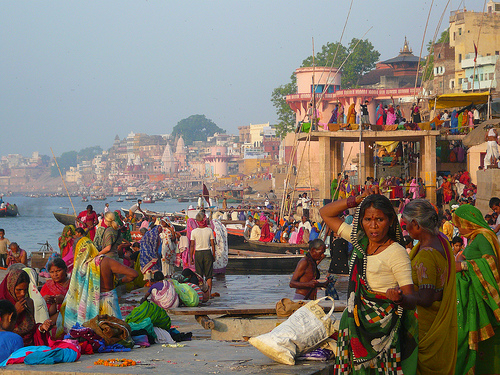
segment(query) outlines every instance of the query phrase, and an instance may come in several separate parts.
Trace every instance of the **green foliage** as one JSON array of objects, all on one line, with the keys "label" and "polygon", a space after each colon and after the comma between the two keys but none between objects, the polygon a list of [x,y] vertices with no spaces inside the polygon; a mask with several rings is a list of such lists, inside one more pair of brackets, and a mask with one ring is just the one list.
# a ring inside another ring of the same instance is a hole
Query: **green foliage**
[{"label": "green foliage", "polygon": [[[353,38],[349,44],[348,51],[352,53],[344,65],[342,73],[342,88],[345,89],[358,87],[360,78],[365,74],[375,68],[376,64],[380,57],[380,53],[375,49],[371,42],[366,39],[360,41],[359,39]],[[356,46],[358,42],[360,43]]]},{"label": "green foliage", "polygon": [[[315,66],[325,66],[329,67],[332,66],[332,60],[333,62],[333,67],[340,67],[340,66],[347,56],[348,54],[347,48],[337,42],[335,43],[328,43],[322,47],[321,51],[316,54],[314,61]],[[313,67],[313,57],[309,55],[302,63],[302,67]],[[335,62],[333,60],[336,55]]]},{"label": "green foliage", "polygon": [[225,133],[226,131],[220,128],[211,120],[206,118],[205,115],[192,115],[185,119],[179,121],[175,127],[174,127],[171,135],[174,137],[178,135],[182,135],[186,145],[190,145],[195,141],[206,141],[207,137],[213,136],[216,133]]},{"label": "green foliage", "polygon": [[[71,168],[69,167],[76,167],[77,165],[77,152],[75,151],[70,151],[62,154],[60,157],[56,158],[58,164],[60,169],[63,174]],[[52,177],[59,176],[59,173],[55,164],[51,168],[51,175]]]},{"label": "green foliage", "polygon": [[293,131],[295,127],[295,114],[288,104],[286,103],[285,96],[290,95],[296,93],[297,89],[296,85],[293,81],[289,83],[278,87],[273,90],[271,100],[276,110],[278,118],[278,123],[274,126],[276,126],[276,135],[281,138],[285,138],[286,134]]},{"label": "green foliage", "polygon": [[[345,63],[342,69],[342,77],[341,86],[344,90],[358,86],[360,78],[366,73],[375,68],[375,63],[379,60],[380,54],[368,40],[361,40],[357,46],[358,39],[353,38],[347,47],[337,42],[324,45],[314,58],[314,62],[312,55],[303,60],[302,67],[318,66],[327,67],[333,66],[339,68],[344,62],[351,51],[354,51]],[[284,96],[296,93],[297,89],[295,76],[292,73],[291,82],[280,86],[273,90],[271,100],[276,110],[278,121],[276,128],[277,135],[283,137],[289,132],[293,131],[295,126],[295,114],[286,102]]]},{"label": "green foliage", "polygon": [[94,147],[89,147],[81,150],[79,151],[77,156],[78,160],[78,162],[83,161],[90,161],[96,156],[102,153],[103,149],[99,146],[92,146]]},{"label": "green foliage", "polygon": [[[433,70],[434,68],[434,57],[435,47],[431,40],[426,45],[428,54],[425,60],[422,61],[423,66],[426,66],[426,68],[422,78],[423,81],[433,80],[434,76]],[[436,42],[436,44],[445,43],[449,43],[449,29],[445,29],[441,34],[439,38]]]}]

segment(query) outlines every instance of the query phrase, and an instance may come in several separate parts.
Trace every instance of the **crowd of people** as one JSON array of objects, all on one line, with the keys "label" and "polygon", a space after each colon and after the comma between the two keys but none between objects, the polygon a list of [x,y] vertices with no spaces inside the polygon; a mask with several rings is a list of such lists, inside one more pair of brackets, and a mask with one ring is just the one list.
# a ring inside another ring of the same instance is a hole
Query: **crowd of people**
[{"label": "crowd of people", "polygon": [[[345,198],[339,198],[321,208],[320,213],[331,234],[330,252],[331,258],[329,273],[348,276],[347,308],[342,315],[338,335],[334,372],[363,374],[372,372],[433,374],[500,373],[500,302],[499,245],[500,223],[500,198],[490,199],[491,213],[484,217],[479,210],[466,200],[458,201],[449,208],[440,209],[418,195],[409,197],[398,207],[383,193],[377,183],[367,183],[360,194],[355,193]],[[310,243],[310,256],[299,264],[290,284],[296,291],[295,299],[315,298],[318,287],[328,287],[328,279],[320,280],[316,265],[324,258],[325,244],[320,240]]]},{"label": "crowd of people", "polygon": [[[26,252],[5,238],[5,231],[0,229],[0,250],[9,249],[5,257],[0,257],[6,264],[8,273],[0,285],[0,315],[2,320],[0,333],[0,363],[5,360],[15,351],[27,346],[47,346],[55,350],[64,338],[78,338],[78,344],[67,347],[72,353],[85,354],[100,352],[126,350],[138,342],[147,346],[161,336],[165,342],[171,343],[191,338],[164,324],[169,319],[166,310],[180,305],[195,306],[211,299],[212,279],[214,272],[223,272],[227,263],[227,233],[225,227],[217,220],[209,220],[204,211],[200,211],[195,219],[187,219],[187,229],[183,233],[176,231],[169,218],[144,215],[134,215],[133,220],[123,217],[119,211],[97,214],[91,205],[79,214],[75,224],[65,226],[59,239],[60,253],[51,256],[39,274],[27,265]],[[119,295],[142,286],[149,286],[147,293],[137,306],[125,318],[119,303]],[[113,322],[126,327],[126,332],[120,334],[121,340],[111,340],[98,329],[89,330],[96,318],[100,325]],[[149,334],[144,343],[144,335],[138,335],[138,328],[133,324],[162,330],[159,335]],[[183,266],[182,274],[174,274],[174,265]],[[139,201],[133,208],[136,213],[142,212]],[[39,288],[38,279],[45,276],[46,282]]]}]

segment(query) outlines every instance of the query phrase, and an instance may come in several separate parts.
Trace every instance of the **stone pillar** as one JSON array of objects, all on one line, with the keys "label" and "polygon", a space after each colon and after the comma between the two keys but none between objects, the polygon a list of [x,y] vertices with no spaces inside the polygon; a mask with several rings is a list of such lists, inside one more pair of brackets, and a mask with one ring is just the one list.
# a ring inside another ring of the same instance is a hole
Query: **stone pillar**
[{"label": "stone pillar", "polygon": [[363,184],[368,176],[374,177],[374,150],[369,147],[369,142],[363,142],[363,155],[360,155],[361,159],[361,181],[358,182],[361,184]]},{"label": "stone pillar", "polygon": [[421,147],[420,149],[421,159],[422,160],[420,176],[423,180],[425,184],[426,188],[426,197],[431,203],[436,204],[436,180],[437,176],[436,169],[436,136],[425,135],[420,143]]},{"label": "stone pillar", "polygon": [[332,179],[332,167],[331,144],[330,137],[319,137],[319,198],[322,204],[322,199],[330,199],[330,186]]},{"label": "stone pillar", "polygon": [[332,176],[332,180],[336,178],[337,178],[338,173],[342,173],[342,166],[343,161],[342,148],[342,142],[338,141],[337,141],[333,138],[331,138],[331,151],[332,149],[331,156]]}]

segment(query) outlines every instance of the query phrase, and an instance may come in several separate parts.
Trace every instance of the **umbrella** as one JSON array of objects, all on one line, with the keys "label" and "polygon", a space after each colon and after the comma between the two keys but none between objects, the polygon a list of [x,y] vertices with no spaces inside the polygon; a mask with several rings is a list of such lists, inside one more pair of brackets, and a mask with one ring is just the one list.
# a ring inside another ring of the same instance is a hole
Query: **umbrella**
[{"label": "umbrella", "polygon": [[500,128],[500,119],[492,119],[483,122],[478,125],[475,129],[465,136],[462,142],[465,146],[470,147],[484,143],[485,133],[486,131],[485,126],[489,125],[496,128]]}]

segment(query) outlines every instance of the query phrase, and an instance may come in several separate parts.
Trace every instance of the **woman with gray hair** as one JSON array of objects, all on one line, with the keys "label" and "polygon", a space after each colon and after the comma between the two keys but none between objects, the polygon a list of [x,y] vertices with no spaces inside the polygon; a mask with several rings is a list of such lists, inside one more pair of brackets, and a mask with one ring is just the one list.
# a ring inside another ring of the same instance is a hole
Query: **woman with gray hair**
[{"label": "woman with gray hair", "polygon": [[[402,218],[411,237],[419,242],[412,250],[410,254],[413,283],[416,290],[412,297],[417,306],[419,333],[418,371],[422,374],[449,374],[454,373],[457,354],[457,320],[456,297],[456,282],[453,253],[449,242],[445,236],[439,232],[439,222],[437,210],[431,203],[423,199],[416,199],[406,205],[402,214]],[[448,358],[444,362],[442,358]]]}]

